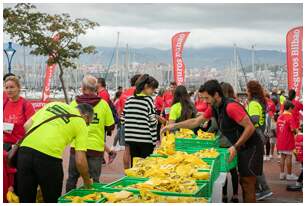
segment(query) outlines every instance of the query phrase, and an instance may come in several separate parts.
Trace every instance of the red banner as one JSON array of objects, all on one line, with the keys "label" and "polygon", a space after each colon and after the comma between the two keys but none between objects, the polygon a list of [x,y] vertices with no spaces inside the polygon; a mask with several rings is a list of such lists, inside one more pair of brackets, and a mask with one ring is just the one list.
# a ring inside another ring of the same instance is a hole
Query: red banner
[{"label": "red banner", "polygon": [[[50,88],[52,76],[55,70],[56,66],[56,64],[52,64],[54,65],[47,65],[46,71],[45,73],[45,77],[43,90],[42,95],[42,101],[44,102],[48,100],[50,95]],[[60,37],[59,38],[59,34],[57,34],[52,37],[53,41],[58,41]],[[49,59],[53,57],[49,56]]]},{"label": "red banner", "polygon": [[190,32],[182,32],[175,34],[172,38],[172,51],[173,63],[174,79],[178,86],[184,84],[185,80],[185,66],[182,57],[183,47],[186,40]]},{"label": "red banner", "polygon": [[286,38],[287,58],[287,62],[288,84],[288,89],[294,89],[296,92],[296,96],[299,98],[301,94],[302,80],[303,65],[302,58],[302,51],[303,31],[303,27],[298,27],[291,29],[287,34]]}]

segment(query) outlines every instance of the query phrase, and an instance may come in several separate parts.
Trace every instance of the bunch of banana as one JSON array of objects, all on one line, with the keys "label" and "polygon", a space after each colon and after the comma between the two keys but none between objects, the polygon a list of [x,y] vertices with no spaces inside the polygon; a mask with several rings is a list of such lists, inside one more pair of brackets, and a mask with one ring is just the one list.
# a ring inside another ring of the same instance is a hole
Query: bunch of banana
[{"label": "bunch of banana", "polygon": [[160,163],[164,158],[153,157],[149,157],[145,159],[136,157],[136,158],[133,159],[133,167],[125,170],[125,174],[128,176],[133,177],[148,177],[150,176],[145,173],[152,172],[157,168],[158,168]]},{"label": "bunch of banana", "polygon": [[207,199],[203,198],[193,197],[170,196],[166,196],[158,195],[148,191],[148,190],[144,189],[140,190],[140,195],[134,195],[131,193],[125,191],[119,192],[123,194],[115,193],[103,193],[103,194],[107,199],[107,203],[207,203]]},{"label": "bunch of banana", "polygon": [[180,130],[175,133],[175,136],[178,138],[192,138],[194,134],[194,132],[192,130],[184,128],[181,128]]},{"label": "bunch of banana", "polygon": [[13,192],[9,190],[10,191],[8,191],[6,196],[9,203],[19,203],[19,197]]},{"label": "bunch of banana", "polygon": [[128,200],[132,200],[130,199],[134,198],[133,193],[126,191],[123,190],[123,191],[111,193],[102,192],[103,196],[106,198],[108,203],[115,203],[120,202],[124,200],[126,201]]},{"label": "bunch of banana", "polygon": [[155,154],[166,155],[171,155],[175,153],[175,135],[171,133],[172,134],[167,133],[167,135],[162,137],[161,144],[154,152]]},{"label": "bunch of banana", "polygon": [[165,178],[188,178],[192,180],[207,179],[209,178],[209,174],[202,174],[204,173],[198,174],[197,171],[199,169],[210,169],[210,166],[204,161],[200,158],[192,154],[188,154],[184,152],[176,152],[175,154],[166,158],[157,158],[151,157],[144,159],[138,159],[136,164],[131,168],[125,170],[125,175],[133,177],[141,177],[152,178],[156,177]]},{"label": "bunch of banana", "polygon": [[145,202],[164,203],[206,203],[207,201],[207,199],[203,198],[190,197],[172,196],[163,196],[155,194],[146,190],[141,190],[140,192],[140,196],[144,203]]},{"label": "bunch of banana", "polygon": [[215,133],[211,133],[202,131],[203,130],[198,130],[197,135],[199,139],[210,140],[214,140],[215,138]]},{"label": "bunch of banana", "polygon": [[208,202],[207,199],[203,198],[188,197],[172,196],[160,196],[156,197],[154,202],[157,203],[206,203]]},{"label": "bunch of banana", "polygon": [[201,150],[193,154],[199,158],[215,158],[219,156],[219,152],[214,148],[210,148],[210,149]]},{"label": "bunch of banana", "polygon": [[102,194],[99,192],[94,192],[94,193],[86,195],[81,197],[82,196],[66,196],[65,199],[73,201],[71,202],[73,203],[82,203],[89,200],[92,201],[97,201],[102,198]]},{"label": "bunch of banana", "polygon": [[156,178],[152,178],[145,182],[132,185],[128,186],[132,188],[150,190],[167,191],[171,192],[188,193],[193,193],[197,191],[198,189],[196,182],[192,180],[187,180],[182,178],[178,179],[164,178],[160,178],[154,177]]}]

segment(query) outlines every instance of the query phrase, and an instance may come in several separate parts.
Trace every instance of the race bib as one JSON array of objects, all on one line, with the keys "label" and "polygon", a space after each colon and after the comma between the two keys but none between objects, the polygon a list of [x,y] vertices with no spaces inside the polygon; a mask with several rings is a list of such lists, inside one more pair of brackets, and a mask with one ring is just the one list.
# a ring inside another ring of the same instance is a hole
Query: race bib
[{"label": "race bib", "polygon": [[3,131],[8,133],[12,133],[12,132],[14,128],[14,124],[12,123],[4,122],[3,125]]},{"label": "race bib", "polygon": [[172,108],[167,107],[169,108],[165,108],[165,113],[167,116],[170,112],[170,109]]}]

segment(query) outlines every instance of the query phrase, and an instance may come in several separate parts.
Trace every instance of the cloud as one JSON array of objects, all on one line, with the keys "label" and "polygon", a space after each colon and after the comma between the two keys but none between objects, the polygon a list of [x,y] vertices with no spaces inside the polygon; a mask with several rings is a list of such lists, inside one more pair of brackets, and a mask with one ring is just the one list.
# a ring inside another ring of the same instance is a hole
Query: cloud
[{"label": "cloud", "polygon": [[247,29],[230,29],[226,28],[220,29],[200,29],[180,30],[162,29],[158,30],[152,29],[133,27],[109,27],[107,26],[98,28],[93,31],[89,31],[87,35],[80,38],[81,41],[85,44],[95,44],[99,42],[99,46],[103,46],[112,47],[116,45],[117,32],[120,31],[120,46],[123,47],[128,43],[130,47],[138,48],[147,47],[166,49],[171,48],[171,37],[176,33],[182,31],[190,31],[191,33],[186,42],[184,47],[191,47],[195,48],[219,46],[232,46],[235,42],[239,47],[250,48],[251,44],[256,44],[256,47],[263,49],[281,49],[280,45],[283,45],[285,41],[285,34],[280,34],[277,32],[260,31]]},{"label": "cloud", "polygon": [[[97,46],[114,46],[116,41],[116,34],[119,30],[122,47],[128,42],[132,47],[152,47],[164,49],[169,49],[171,36],[176,32],[185,31],[191,31],[191,34],[186,43],[186,47],[230,46],[236,43],[240,46],[249,48],[251,44],[255,44],[261,48],[276,49],[285,48],[285,36],[287,31],[291,28],[297,26],[302,25],[302,4],[237,4],[209,4],[204,4],[35,4],[40,11],[51,13],[69,13],[72,17],[79,18],[87,18],[100,23],[101,27],[97,28],[93,31],[89,31],[88,34],[79,39],[85,44],[94,44]],[[13,5],[5,3],[4,7]]]}]

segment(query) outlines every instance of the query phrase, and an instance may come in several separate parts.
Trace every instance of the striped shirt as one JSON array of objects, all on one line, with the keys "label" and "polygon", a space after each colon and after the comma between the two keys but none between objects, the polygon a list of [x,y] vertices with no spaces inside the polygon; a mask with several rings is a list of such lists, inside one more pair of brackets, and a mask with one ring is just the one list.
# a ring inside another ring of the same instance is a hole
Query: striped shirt
[{"label": "striped shirt", "polygon": [[127,99],[123,112],[123,122],[125,126],[125,142],[138,142],[155,144],[157,140],[157,125],[156,112],[153,99],[149,96],[132,96]]}]

